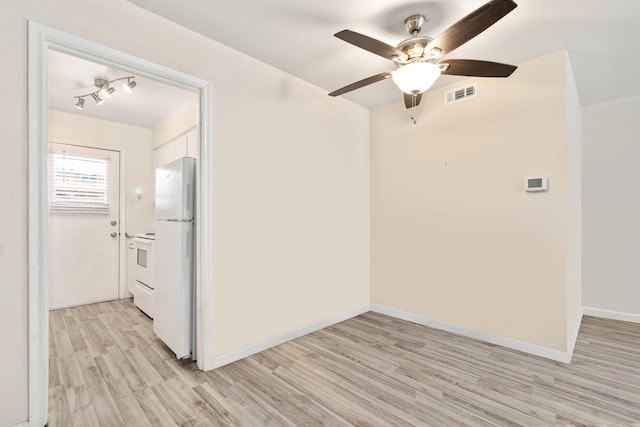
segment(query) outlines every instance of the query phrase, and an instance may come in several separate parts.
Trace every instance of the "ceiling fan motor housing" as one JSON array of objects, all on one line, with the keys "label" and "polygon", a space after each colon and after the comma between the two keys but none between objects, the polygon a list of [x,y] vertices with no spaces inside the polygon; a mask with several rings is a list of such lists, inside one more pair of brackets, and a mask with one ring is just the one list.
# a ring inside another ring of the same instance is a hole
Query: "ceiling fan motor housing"
[{"label": "ceiling fan motor housing", "polygon": [[427,46],[434,40],[431,37],[419,35],[425,24],[431,19],[421,14],[415,14],[408,17],[404,22],[405,28],[412,36],[397,45],[397,49],[403,52],[407,55],[408,59],[403,62],[407,63],[421,61],[426,61],[440,57],[442,52],[439,48],[427,49]]},{"label": "ceiling fan motor housing", "polygon": [[404,24],[406,29],[411,35],[415,36],[421,32],[424,26],[430,19],[425,16],[421,14],[415,14],[410,16],[405,20]]},{"label": "ceiling fan motor housing", "polygon": [[434,40],[430,37],[422,36],[416,36],[405,40],[398,44],[397,48],[406,54],[408,58],[408,62],[413,62],[417,60],[422,60],[433,59],[439,55],[431,55],[429,50],[427,52],[426,47]]}]

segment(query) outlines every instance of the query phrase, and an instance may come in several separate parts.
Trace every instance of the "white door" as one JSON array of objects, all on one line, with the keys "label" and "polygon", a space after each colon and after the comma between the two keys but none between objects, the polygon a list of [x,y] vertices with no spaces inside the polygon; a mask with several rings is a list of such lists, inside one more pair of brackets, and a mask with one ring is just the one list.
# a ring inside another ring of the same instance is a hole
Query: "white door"
[{"label": "white door", "polygon": [[53,309],[115,299],[119,298],[119,242],[120,236],[119,197],[120,153],[116,151],[54,143],[49,143],[49,222],[48,265],[49,307]]}]

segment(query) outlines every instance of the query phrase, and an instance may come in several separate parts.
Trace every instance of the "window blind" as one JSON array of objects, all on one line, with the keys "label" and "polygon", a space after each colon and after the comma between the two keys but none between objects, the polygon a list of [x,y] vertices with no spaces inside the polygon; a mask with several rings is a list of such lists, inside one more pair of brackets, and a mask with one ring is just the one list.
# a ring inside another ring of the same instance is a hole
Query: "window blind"
[{"label": "window blind", "polygon": [[109,159],[99,158],[83,155],[71,154],[63,152],[51,152],[49,156],[49,187],[50,193],[49,202],[51,210],[100,210],[105,211],[109,209],[110,202],[109,185]]}]

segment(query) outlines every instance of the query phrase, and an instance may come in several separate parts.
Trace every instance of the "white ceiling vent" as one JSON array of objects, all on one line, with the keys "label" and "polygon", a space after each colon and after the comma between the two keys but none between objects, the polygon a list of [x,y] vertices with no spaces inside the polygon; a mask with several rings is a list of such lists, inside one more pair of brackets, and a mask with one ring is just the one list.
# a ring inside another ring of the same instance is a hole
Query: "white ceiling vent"
[{"label": "white ceiling vent", "polygon": [[477,84],[473,82],[473,84],[463,87],[455,89],[445,92],[445,105],[448,105],[462,101],[475,97],[477,94]]}]

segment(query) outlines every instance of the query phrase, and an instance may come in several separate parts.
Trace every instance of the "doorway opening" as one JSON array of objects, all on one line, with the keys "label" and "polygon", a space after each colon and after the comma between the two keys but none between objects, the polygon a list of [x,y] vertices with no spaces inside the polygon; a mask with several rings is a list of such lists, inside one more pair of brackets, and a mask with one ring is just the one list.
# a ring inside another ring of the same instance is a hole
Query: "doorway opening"
[{"label": "doorway opening", "polygon": [[[29,182],[28,233],[28,258],[29,276],[28,293],[29,323],[29,418],[32,425],[44,425],[47,421],[48,366],[49,258],[48,248],[49,238],[48,214],[50,209],[48,187],[49,131],[48,53],[53,51],[107,66],[117,68],[160,83],[192,91],[197,94],[197,122],[194,130],[198,141],[198,159],[196,163],[196,224],[195,271],[197,361],[199,369],[208,370],[207,362],[211,357],[211,316],[209,311],[212,282],[211,263],[211,187],[212,160],[211,155],[210,84],[206,81],[114,50],[33,22],[29,22],[28,98],[29,102],[28,172]],[[124,244],[120,243],[120,264],[124,258]],[[121,282],[124,273],[119,273]],[[203,258],[210,262],[203,263]]]},{"label": "doorway opening", "polygon": [[[130,272],[136,264],[131,261],[130,250],[137,240],[154,244],[154,169],[178,158],[188,156],[198,159],[197,92],[169,85],[117,68],[48,49],[48,101],[49,170],[56,174],[48,173],[49,185],[48,276],[49,306],[51,310],[130,297],[140,290],[134,301],[137,306],[144,308],[153,303],[153,281],[135,277]],[[120,158],[111,158],[106,153],[117,153]],[[93,170],[93,166],[101,166],[105,171]],[[153,318],[153,312],[148,309],[144,312]],[[55,159],[61,160],[55,165],[51,162]],[[141,285],[135,286],[139,278]],[[143,293],[150,298],[142,298]],[[54,198],[59,193],[59,200]]]}]

